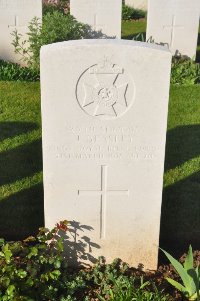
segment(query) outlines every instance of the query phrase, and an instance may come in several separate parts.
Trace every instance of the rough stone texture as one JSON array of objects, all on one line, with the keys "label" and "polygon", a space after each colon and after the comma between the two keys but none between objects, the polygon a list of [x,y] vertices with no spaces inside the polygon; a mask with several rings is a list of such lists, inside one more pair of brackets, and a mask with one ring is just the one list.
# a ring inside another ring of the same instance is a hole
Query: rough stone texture
[{"label": "rough stone texture", "polygon": [[26,38],[26,34],[28,30],[29,23],[35,16],[41,19],[42,17],[42,0],[0,0],[0,59],[18,63],[22,64],[21,57],[14,52],[14,47],[12,44],[13,38],[11,34],[15,29]]},{"label": "rough stone texture", "polygon": [[196,53],[199,23],[200,11],[200,0],[170,0],[166,1],[162,0],[149,0],[148,16],[147,25],[147,40],[149,39],[153,40],[158,43],[166,44],[174,55],[181,55],[193,58],[195,57]]},{"label": "rough stone texture", "polygon": [[133,7],[137,9],[141,9],[147,11],[148,5],[148,0],[125,0],[125,4],[129,6]]},{"label": "rough stone texture", "polygon": [[41,55],[41,81],[42,101],[44,180],[45,204],[45,223],[47,227],[52,227],[56,222],[66,219],[73,221],[73,232],[77,248],[91,261],[103,254],[109,261],[119,257],[135,266],[140,263],[144,264],[145,268],[156,269],[158,249],[165,146],[167,119],[171,56],[170,52],[163,47],[140,42],[117,40],[104,40],[100,39],[64,42],[42,47]]},{"label": "rough stone texture", "polygon": [[109,38],[121,38],[121,24],[122,4],[122,0],[70,0],[70,10],[72,15],[79,21],[84,23],[89,24],[94,31],[99,32],[99,31],[104,35]]}]

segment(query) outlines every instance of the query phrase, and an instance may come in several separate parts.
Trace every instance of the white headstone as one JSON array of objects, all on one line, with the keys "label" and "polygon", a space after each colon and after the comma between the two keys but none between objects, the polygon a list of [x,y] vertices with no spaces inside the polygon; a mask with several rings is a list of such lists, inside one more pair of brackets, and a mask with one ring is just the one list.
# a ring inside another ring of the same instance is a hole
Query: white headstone
[{"label": "white headstone", "polygon": [[[91,256],[97,257],[103,255],[110,261],[117,257],[121,258],[133,265],[141,263],[147,268],[156,268],[159,239],[159,233],[166,132],[170,75],[171,53],[163,47],[144,43],[130,41],[98,39],[94,40],[70,41],[42,47],[41,56],[41,80],[42,102],[44,178],[45,204],[45,223],[47,227],[52,227],[56,222],[66,219],[85,225],[83,232],[80,231],[78,241],[83,237],[87,237],[86,241],[91,241]],[[99,249],[92,246],[100,245]]]},{"label": "white headstone", "polygon": [[167,45],[171,51],[173,55],[180,55],[186,56],[190,58],[195,58],[196,52],[198,34],[200,11],[200,0],[170,0],[166,1],[156,0],[149,0],[148,14],[147,25],[147,40],[152,40],[156,43],[161,43]]},{"label": "white headstone", "polygon": [[14,47],[12,44],[13,38],[10,34],[15,30],[16,30],[26,38],[26,34],[28,30],[29,23],[35,16],[42,19],[42,0],[0,0],[0,59],[1,59],[22,64],[22,61],[20,61],[21,57],[14,52]]},{"label": "white headstone", "polygon": [[86,24],[90,25],[92,30],[96,32],[99,32],[104,35],[108,38],[121,38],[121,27],[122,5],[122,0],[70,0],[70,13],[79,21]]},{"label": "white headstone", "polygon": [[147,11],[148,4],[148,0],[125,0],[125,4],[131,7],[134,7],[136,9],[141,9]]}]

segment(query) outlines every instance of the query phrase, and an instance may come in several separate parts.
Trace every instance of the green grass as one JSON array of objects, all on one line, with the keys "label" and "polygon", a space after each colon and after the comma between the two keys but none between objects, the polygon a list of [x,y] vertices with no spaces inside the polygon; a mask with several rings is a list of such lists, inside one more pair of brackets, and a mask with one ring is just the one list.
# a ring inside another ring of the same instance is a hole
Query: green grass
[{"label": "green grass", "polygon": [[176,248],[177,255],[187,249],[190,242],[195,248],[199,248],[200,222],[200,204],[199,200],[200,192],[200,96],[200,86],[173,87],[171,88],[169,109],[168,126],[166,150],[165,170],[161,227],[161,238],[160,243],[164,249],[166,249],[173,253]]},{"label": "green grass", "polygon": [[23,83],[11,82],[13,83],[0,82],[0,89],[1,91],[0,98],[0,169],[0,235],[10,238],[23,237],[37,230],[39,226],[43,224],[43,209],[42,182],[42,167],[41,144],[40,98],[39,83]]},{"label": "green grass", "polygon": [[146,33],[146,20],[141,20],[143,21],[122,21],[122,38],[125,39],[133,39],[137,34],[142,33],[145,35]]},{"label": "green grass", "polygon": [[[39,83],[18,83],[14,82],[10,83],[0,82],[0,88],[1,92],[0,97],[1,108],[0,119],[0,164],[1,168],[0,181],[0,235],[9,238],[20,238],[35,232],[39,226],[43,225],[43,201],[42,178],[41,118],[40,115],[40,94]],[[200,86],[191,86],[187,87],[171,87],[170,99],[167,141],[163,199],[163,204],[161,226],[161,245],[172,253],[174,253],[174,246],[170,242],[176,242],[176,251],[179,247],[186,250],[189,242],[193,243],[194,248],[199,236],[200,222],[199,214],[200,210],[200,129]]]}]

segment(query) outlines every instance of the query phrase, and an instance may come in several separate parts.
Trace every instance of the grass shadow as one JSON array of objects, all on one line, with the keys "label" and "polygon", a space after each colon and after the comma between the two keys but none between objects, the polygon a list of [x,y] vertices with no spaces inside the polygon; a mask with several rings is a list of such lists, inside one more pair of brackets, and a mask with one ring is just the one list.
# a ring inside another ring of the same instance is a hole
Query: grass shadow
[{"label": "grass shadow", "polygon": [[1,142],[6,139],[11,138],[18,136],[22,134],[25,134],[31,131],[38,129],[38,125],[34,123],[28,122],[0,122],[0,142]]},{"label": "grass shadow", "polygon": [[[0,236],[10,240],[21,239],[29,235],[33,235],[44,222],[43,197],[43,190],[42,183],[23,190],[23,185],[15,182],[22,180],[26,183],[27,187],[30,185],[29,180],[25,177],[31,177],[42,171],[42,151],[41,138],[32,142],[25,144],[0,152]],[[7,139],[11,139],[11,144],[13,138],[28,133],[39,128],[37,124],[30,122],[0,122],[0,142],[1,142]],[[12,194],[12,189],[17,192]],[[4,197],[4,195],[11,195],[8,197]]]},{"label": "grass shadow", "polygon": [[200,156],[200,125],[196,124],[197,125],[179,126],[171,130],[168,130],[167,135],[166,145],[165,162],[165,171],[167,171],[174,168],[179,166],[192,159],[198,156]]},{"label": "grass shadow", "polygon": [[[193,247],[193,249],[199,249],[200,241],[200,171],[191,176],[179,182],[164,189],[163,194],[162,211],[161,218],[160,237],[160,241],[159,245],[177,258],[187,251],[190,243]],[[163,262],[165,258],[160,253],[159,260],[161,262]]]},{"label": "grass shadow", "polygon": [[0,169],[1,173],[0,180],[0,186],[12,183],[22,179],[33,175],[38,172],[42,171],[42,145],[41,138],[35,141],[28,144],[25,144],[10,150],[0,153]]},{"label": "grass shadow", "polygon": [[196,62],[200,63],[200,32],[198,35],[198,41],[197,45],[198,45],[196,53]]},{"label": "grass shadow", "polygon": [[22,239],[28,236],[36,234],[38,232],[38,228],[44,225],[44,220],[43,197],[43,184],[38,184],[28,189],[25,189],[4,199],[0,201],[0,237],[3,237],[7,240],[17,240]]},{"label": "grass shadow", "polygon": [[[163,189],[160,235],[160,246],[172,254],[177,258],[187,251],[189,244],[192,244],[193,248],[199,248],[200,242],[200,171]],[[191,125],[189,126],[182,126],[168,131],[166,148],[165,171],[178,167],[190,160],[200,156],[200,125]],[[166,259],[160,251],[159,258],[159,262],[165,261]]]}]

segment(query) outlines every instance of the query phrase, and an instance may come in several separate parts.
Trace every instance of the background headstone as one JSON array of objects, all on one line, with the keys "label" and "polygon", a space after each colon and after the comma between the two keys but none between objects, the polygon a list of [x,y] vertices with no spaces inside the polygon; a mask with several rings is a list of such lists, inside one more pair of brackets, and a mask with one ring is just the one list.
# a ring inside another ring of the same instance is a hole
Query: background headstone
[{"label": "background headstone", "polygon": [[27,33],[29,23],[35,16],[42,19],[42,0],[0,0],[0,59],[18,63],[22,64],[22,61],[20,61],[21,56],[17,55],[14,51],[14,47],[12,44],[13,38],[11,34],[15,29],[26,38],[25,34]]},{"label": "background headstone", "polygon": [[109,38],[121,38],[121,26],[122,4],[122,0],[70,0],[70,12],[77,20],[86,24],[90,25],[92,30],[96,32],[100,32],[104,35]]},{"label": "background headstone", "polygon": [[148,0],[125,0],[125,4],[129,6],[134,7],[136,9],[141,9],[147,11],[148,4]]},{"label": "background headstone", "polygon": [[47,227],[52,227],[57,222],[64,219],[73,220],[76,225],[84,225],[82,232],[78,233],[77,244],[85,245],[81,242],[81,238],[88,243],[85,249],[90,250],[89,258],[104,255],[110,261],[118,257],[133,265],[141,263],[147,268],[156,268],[157,261],[164,162],[170,74],[171,53],[163,47],[138,42],[117,40],[104,40],[100,39],[65,42],[42,47],[41,56],[41,81],[42,101],[44,180],[45,202],[45,223]]},{"label": "background headstone", "polygon": [[147,40],[151,39],[158,43],[166,44],[169,48],[173,55],[181,55],[193,58],[195,57],[196,53],[198,34],[200,11],[200,0],[170,0],[166,1],[162,0],[149,0],[148,14],[147,23]]}]

